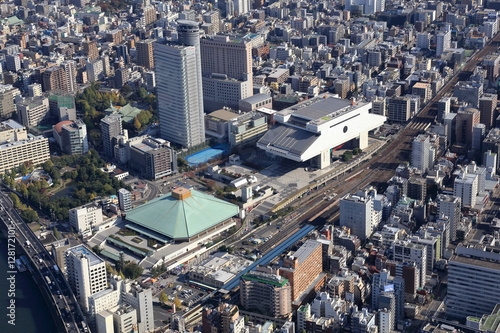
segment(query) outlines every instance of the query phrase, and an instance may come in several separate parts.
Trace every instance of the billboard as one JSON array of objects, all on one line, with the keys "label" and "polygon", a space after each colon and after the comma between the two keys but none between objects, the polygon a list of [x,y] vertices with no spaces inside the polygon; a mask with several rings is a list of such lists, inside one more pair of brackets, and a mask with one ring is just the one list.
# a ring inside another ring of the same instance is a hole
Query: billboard
[{"label": "billboard", "polygon": [[384,292],[393,292],[394,290],[394,285],[392,284],[388,285],[385,285],[384,288]]}]

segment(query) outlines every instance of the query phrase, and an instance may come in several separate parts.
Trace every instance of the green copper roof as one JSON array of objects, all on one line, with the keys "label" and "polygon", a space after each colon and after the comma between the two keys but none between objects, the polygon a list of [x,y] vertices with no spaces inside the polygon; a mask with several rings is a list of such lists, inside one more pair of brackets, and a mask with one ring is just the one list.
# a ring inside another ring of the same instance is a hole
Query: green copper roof
[{"label": "green copper roof", "polygon": [[191,189],[191,196],[181,200],[174,198],[171,193],[160,197],[127,212],[126,219],[131,222],[144,227],[171,238],[178,239],[190,238],[238,214],[239,210],[238,206]]}]

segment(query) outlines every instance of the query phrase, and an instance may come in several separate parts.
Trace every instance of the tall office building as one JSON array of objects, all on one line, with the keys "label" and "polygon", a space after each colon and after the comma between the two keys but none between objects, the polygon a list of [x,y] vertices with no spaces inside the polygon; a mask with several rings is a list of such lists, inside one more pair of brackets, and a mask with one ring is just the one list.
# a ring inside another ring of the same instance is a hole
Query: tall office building
[{"label": "tall office building", "polygon": [[415,265],[418,269],[420,273],[419,280],[416,287],[422,287],[425,285],[427,272],[427,248],[420,244],[415,244],[408,241],[396,240],[392,245],[393,259],[398,262],[403,263],[415,263]]},{"label": "tall office building", "polygon": [[16,111],[16,107],[14,103],[15,96],[22,95],[18,88],[16,88],[9,84],[10,85],[0,85],[0,117],[4,119],[11,118],[13,112]]},{"label": "tall office building", "polygon": [[132,196],[131,192],[124,188],[122,188],[118,190],[118,196],[120,209],[123,211],[127,211],[133,208],[132,203]]},{"label": "tall office building", "polygon": [[473,125],[480,123],[480,113],[477,109],[473,108],[466,108],[457,112],[456,121],[456,132],[455,130],[457,144],[462,145],[469,147],[472,145],[472,137]]},{"label": "tall office building", "polygon": [[447,314],[454,317],[463,318],[469,316],[480,317],[491,312],[500,299],[500,290],[499,286],[500,276],[500,254],[498,246],[493,248],[478,244],[465,246],[459,245],[456,249],[456,254],[452,256],[448,262],[448,269]]},{"label": "tall office building", "polygon": [[451,47],[451,32],[449,31],[441,31],[436,34],[436,57],[441,57],[445,50]]},{"label": "tall office building", "polygon": [[448,195],[441,194],[437,196],[438,211],[439,215],[443,215],[449,217],[450,229],[450,240],[455,241],[456,239],[456,234],[457,226],[460,221],[461,217],[461,198],[459,197]]},{"label": "tall office building", "polygon": [[116,137],[122,134],[122,121],[120,115],[114,114],[107,116],[101,120],[101,127],[103,147],[104,154],[109,157],[114,157],[114,146],[116,139]]},{"label": "tall office building", "polygon": [[237,108],[239,100],[253,96],[252,54],[252,41],[239,38],[234,38],[218,35],[210,38],[203,38],[201,41],[201,53],[203,84],[203,93],[205,108],[209,111],[214,111],[225,106]]},{"label": "tall office building", "polygon": [[153,51],[154,41],[153,39],[149,39],[147,40],[141,41],[136,44],[137,56],[137,63],[138,65],[146,67],[147,69],[151,69],[154,68],[154,58]]},{"label": "tall office building", "polygon": [[159,126],[161,138],[181,145],[185,147],[191,147],[205,142],[203,96],[200,53],[199,30],[198,23],[193,21],[180,20],[178,30],[178,44],[155,44],[154,53],[158,102]]},{"label": "tall office building", "polygon": [[105,290],[107,286],[106,269],[105,261],[100,258],[84,245],[79,245],[66,250],[66,272],[69,283],[76,297],[86,312],[89,311],[89,297],[101,291]]},{"label": "tall office building", "polygon": [[414,138],[412,145],[411,166],[416,168],[423,173],[432,168],[434,163],[434,151],[430,143],[430,139],[428,135],[421,134]]},{"label": "tall office building", "polygon": [[484,93],[479,99],[480,123],[484,124],[487,131],[493,127],[495,118],[495,112],[497,105],[498,96],[495,92],[495,94]]},{"label": "tall office building", "polygon": [[85,123],[81,119],[74,121],[63,121],[53,126],[53,135],[60,147],[65,153],[70,154],[85,154],[89,151],[88,143],[87,132]]},{"label": "tall office building", "polygon": [[355,194],[349,194],[340,200],[340,226],[347,227],[351,230],[351,234],[357,236],[363,240],[370,236],[373,231],[378,225],[381,219],[381,213],[374,210],[374,198],[372,192],[364,190],[366,191],[359,191]]},{"label": "tall office building", "polygon": [[459,197],[461,200],[462,206],[472,209],[475,207],[477,199],[477,195],[479,191],[479,178],[477,174],[472,173],[468,173],[465,171],[461,171],[457,176],[454,181],[454,196]]},{"label": "tall office building", "polygon": [[437,115],[437,121],[441,123],[443,122],[445,116],[449,113],[450,113],[451,103],[451,98],[449,97],[442,97],[437,103],[438,112]]},{"label": "tall office building", "polygon": [[66,82],[66,91],[70,93],[75,94],[77,91],[78,87],[76,81],[77,74],[76,63],[74,60],[65,60],[61,65],[64,69],[65,70]]},{"label": "tall office building", "polygon": [[371,303],[374,310],[382,309],[387,307],[386,298],[390,293],[393,297],[394,303],[394,316],[393,320],[397,323],[397,321],[403,319],[404,315],[405,291],[405,284],[403,278],[399,277],[391,277],[386,269],[381,272],[373,275],[372,284]]}]

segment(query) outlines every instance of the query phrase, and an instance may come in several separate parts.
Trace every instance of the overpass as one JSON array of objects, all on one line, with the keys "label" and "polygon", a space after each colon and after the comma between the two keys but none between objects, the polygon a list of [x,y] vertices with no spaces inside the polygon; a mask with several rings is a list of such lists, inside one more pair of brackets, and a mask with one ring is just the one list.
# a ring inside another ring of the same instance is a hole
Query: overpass
[{"label": "overpass", "polygon": [[13,203],[5,193],[0,191],[0,219],[8,230],[14,230],[17,248],[24,251],[29,261],[29,269],[35,282],[38,286],[49,308],[54,319],[59,332],[74,333],[79,333],[81,332],[90,333],[85,318],[77,301],[63,274],[57,267],[55,262],[43,245],[13,207]]}]

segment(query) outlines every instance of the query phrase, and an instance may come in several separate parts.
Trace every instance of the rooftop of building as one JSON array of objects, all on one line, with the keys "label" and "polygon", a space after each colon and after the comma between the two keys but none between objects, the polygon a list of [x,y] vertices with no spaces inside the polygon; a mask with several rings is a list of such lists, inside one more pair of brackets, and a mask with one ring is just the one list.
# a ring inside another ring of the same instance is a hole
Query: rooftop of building
[{"label": "rooftop of building", "polygon": [[242,276],[242,279],[250,280],[258,282],[260,282],[277,286],[281,287],[285,286],[288,282],[288,280],[278,275],[266,273],[264,272],[255,271],[251,271],[246,274]]},{"label": "rooftop of building", "polygon": [[194,190],[190,190],[183,188],[177,188],[170,193],[150,201],[127,212],[126,219],[140,226],[153,231],[167,237],[174,239],[183,239],[190,238],[225,221],[238,214],[239,210],[238,206],[203,193]]},{"label": "rooftop of building", "polygon": [[85,246],[83,245],[78,245],[76,246],[68,249],[67,252],[72,254],[78,258],[85,257],[89,260],[90,265],[93,266],[105,262],[93,252]]},{"label": "rooftop of building", "polygon": [[222,109],[220,109],[210,113],[206,116],[215,120],[229,121],[234,119],[238,117],[239,116],[237,113]]},{"label": "rooftop of building", "polygon": [[323,245],[315,240],[307,240],[298,250],[293,253],[292,257],[297,259],[299,263],[300,264],[306,260],[317,248],[322,246]]}]

